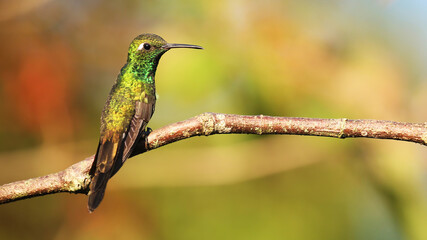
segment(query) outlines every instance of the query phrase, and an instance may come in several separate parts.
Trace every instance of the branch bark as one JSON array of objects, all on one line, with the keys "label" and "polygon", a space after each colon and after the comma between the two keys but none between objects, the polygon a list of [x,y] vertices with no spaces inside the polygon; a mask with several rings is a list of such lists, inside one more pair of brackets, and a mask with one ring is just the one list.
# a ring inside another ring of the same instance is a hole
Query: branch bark
[{"label": "branch bark", "polygon": [[[152,150],[177,141],[196,136],[207,136],[217,134],[256,134],[260,135],[271,134],[305,135],[341,138],[356,137],[399,140],[417,143],[427,146],[427,123],[408,123],[374,120],[326,119],[264,116],[248,116],[213,113],[205,113],[184,121],[174,123],[151,132],[145,141],[140,141],[132,155],[133,156]],[[87,193],[89,184],[91,179],[88,173],[93,161],[93,155],[75,164],[62,171],[44,176],[15,182],[0,186],[0,204],[43,195],[61,192],[78,193]]]}]

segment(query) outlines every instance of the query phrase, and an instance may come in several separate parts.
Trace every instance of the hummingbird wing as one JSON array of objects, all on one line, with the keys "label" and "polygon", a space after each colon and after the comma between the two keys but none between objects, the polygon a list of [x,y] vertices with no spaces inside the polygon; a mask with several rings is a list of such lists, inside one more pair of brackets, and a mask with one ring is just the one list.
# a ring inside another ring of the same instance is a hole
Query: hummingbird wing
[{"label": "hummingbird wing", "polygon": [[137,101],[135,105],[135,112],[134,116],[131,121],[124,143],[124,149],[123,153],[122,162],[123,163],[127,160],[135,147],[135,144],[143,134],[144,131],[154,112],[155,100],[154,96],[151,100],[147,98],[148,102],[141,101]]},{"label": "hummingbird wing", "polygon": [[90,171],[90,175],[93,176],[90,186],[88,205],[89,211],[91,212],[99,205],[103,198],[108,181],[121,167],[133,151],[135,143],[138,141],[150,119],[154,111],[155,97],[152,101],[142,102],[138,100],[135,104],[135,112],[128,126],[125,134],[116,133],[111,136],[102,138],[98,146],[97,152],[95,156],[94,162]]}]

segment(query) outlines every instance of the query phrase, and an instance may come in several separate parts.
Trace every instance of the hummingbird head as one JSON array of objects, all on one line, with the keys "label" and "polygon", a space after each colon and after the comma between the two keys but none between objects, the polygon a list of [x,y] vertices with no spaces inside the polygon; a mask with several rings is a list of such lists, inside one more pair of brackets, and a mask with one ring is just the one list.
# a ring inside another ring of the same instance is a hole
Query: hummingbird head
[{"label": "hummingbird head", "polygon": [[141,64],[146,65],[152,65],[156,66],[160,58],[164,53],[173,48],[186,48],[203,49],[202,47],[195,45],[181,44],[177,44],[167,43],[164,39],[159,36],[154,34],[150,34],[146,33],[147,34],[142,34],[138,36],[134,39],[130,45],[128,55],[128,61],[135,61]]}]

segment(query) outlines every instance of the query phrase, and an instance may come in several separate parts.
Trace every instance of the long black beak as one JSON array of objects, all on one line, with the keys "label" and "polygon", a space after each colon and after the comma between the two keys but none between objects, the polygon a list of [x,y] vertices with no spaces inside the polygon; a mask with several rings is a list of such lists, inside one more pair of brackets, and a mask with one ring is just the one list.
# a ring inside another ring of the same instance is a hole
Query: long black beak
[{"label": "long black beak", "polygon": [[168,50],[170,49],[173,48],[188,48],[199,49],[203,49],[203,47],[197,45],[181,44],[168,43],[164,45],[161,47]]}]

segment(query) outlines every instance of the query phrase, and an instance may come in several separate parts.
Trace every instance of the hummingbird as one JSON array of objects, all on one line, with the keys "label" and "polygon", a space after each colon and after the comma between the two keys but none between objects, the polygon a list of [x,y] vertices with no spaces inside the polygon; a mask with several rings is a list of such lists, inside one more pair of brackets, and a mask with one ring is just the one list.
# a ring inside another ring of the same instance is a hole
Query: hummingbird
[{"label": "hummingbird", "polygon": [[107,184],[110,178],[120,169],[123,164],[131,155],[137,142],[142,138],[146,138],[149,132],[145,130],[154,112],[156,100],[155,83],[155,73],[160,59],[163,54],[169,50],[175,48],[183,48],[204,49],[196,45],[167,43],[161,36],[153,34],[141,34],[132,41],[129,47],[127,61],[121,70],[114,85],[111,90],[103,109],[101,117],[100,138],[96,154],[91,168],[89,172],[91,179],[88,196],[88,209],[91,213],[98,207],[104,196]]}]

